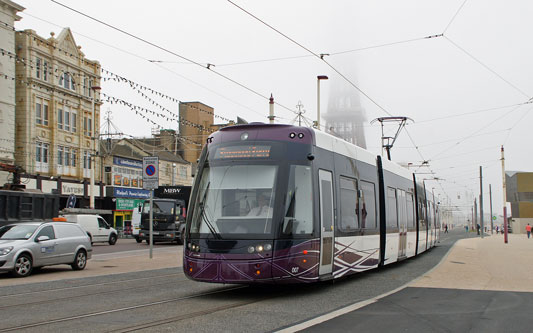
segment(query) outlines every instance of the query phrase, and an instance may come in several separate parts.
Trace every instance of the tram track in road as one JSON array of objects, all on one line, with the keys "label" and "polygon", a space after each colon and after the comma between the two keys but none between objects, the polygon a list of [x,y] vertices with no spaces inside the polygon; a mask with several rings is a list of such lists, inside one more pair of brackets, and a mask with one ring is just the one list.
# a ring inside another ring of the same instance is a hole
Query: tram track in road
[{"label": "tram track in road", "polygon": [[12,297],[18,297],[30,295],[34,294],[47,293],[61,291],[73,290],[78,289],[103,286],[136,281],[149,280],[160,278],[182,275],[184,274],[182,272],[176,273],[160,275],[140,278],[136,278],[120,280],[108,282],[97,283],[77,286],[57,288],[44,290],[24,292],[20,293],[16,293],[5,295],[0,295],[0,303],[4,299]]},{"label": "tram track in road", "polygon": [[[159,301],[140,304],[108,310],[93,312],[77,315],[59,318],[33,323],[5,328],[1,328],[0,332],[8,332],[39,327],[61,323],[76,320],[100,316],[133,310],[155,306],[165,304],[193,299],[232,291],[249,287],[247,286],[234,286],[236,287],[225,288],[221,290],[210,291],[197,294],[168,299]],[[211,312],[207,310],[201,311],[188,315],[181,315],[180,317],[190,316],[194,315],[199,316],[201,312],[210,313],[215,312],[212,308]],[[259,301],[260,300],[253,300],[255,301],[241,302],[234,305],[234,307],[243,305]],[[224,307],[217,307],[215,311],[220,311]],[[155,326],[160,325],[165,323],[153,324],[150,325]],[[174,321],[181,320],[179,319],[174,319]],[[227,304],[224,308],[228,308]],[[130,326],[129,330],[133,330]],[[150,323],[145,324],[149,325]]]},{"label": "tram track in road", "polygon": [[[0,310],[9,308],[10,309],[17,307],[43,304],[47,304],[52,302],[61,301],[83,297],[99,295],[106,295],[123,292],[125,291],[139,289],[139,286],[135,286],[133,287],[123,288],[115,290],[110,291],[106,291],[108,290],[97,292],[78,295],[60,297],[58,298],[44,300],[40,301],[24,303],[9,305],[0,305]],[[165,285],[168,285],[168,281],[165,281],[161,283],[152,283],[148,286],[150,287]],[[185,279],[173,280],[173,282],[179,282],[186,281],[189,279],[183,278]]]}]

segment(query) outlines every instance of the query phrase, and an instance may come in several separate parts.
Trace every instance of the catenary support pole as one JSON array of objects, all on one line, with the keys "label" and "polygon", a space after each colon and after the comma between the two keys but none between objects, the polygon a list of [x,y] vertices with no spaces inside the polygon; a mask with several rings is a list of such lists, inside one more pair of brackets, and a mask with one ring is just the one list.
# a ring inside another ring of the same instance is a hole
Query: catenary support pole
[{"label": "catenary support pole", "polygon": [[483,183],[482,166],[479,167],[480,177],[480,214],[481,234],[481,238],[484,238],[484,225],[483,206]]}]

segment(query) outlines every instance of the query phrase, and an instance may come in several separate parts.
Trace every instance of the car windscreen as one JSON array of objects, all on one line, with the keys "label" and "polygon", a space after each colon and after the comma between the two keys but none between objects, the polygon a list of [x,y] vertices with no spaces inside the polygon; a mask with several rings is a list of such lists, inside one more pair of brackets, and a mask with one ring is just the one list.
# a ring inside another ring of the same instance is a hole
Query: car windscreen
[{"label": "car windscreen", "polygon": [[0,240],[20,240],[29,239],[33,234],[38,227],[38,225],[9,225],[0,227]]}]

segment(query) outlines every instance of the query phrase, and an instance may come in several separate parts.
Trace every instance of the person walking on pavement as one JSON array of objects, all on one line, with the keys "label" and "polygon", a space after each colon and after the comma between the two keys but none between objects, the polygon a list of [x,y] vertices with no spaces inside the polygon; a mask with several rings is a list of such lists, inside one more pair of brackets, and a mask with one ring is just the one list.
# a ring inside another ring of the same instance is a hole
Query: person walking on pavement
[{"label": "person walking on pavement", "polygon": [[526,231],[528,239],[530,238],[531,232],[531,228],[532,228],[530,224],[528,223],[526,227]]},{"label": "person walking on pavement", "polygon": [[481,227],[479,223],[476,225],[477,233],[477,235],[480,235],[480,231]]},{"label": "person walking on pavement", "polygon": [[444,226],[444,233],[448,233],[448,226],[446,223]]}]

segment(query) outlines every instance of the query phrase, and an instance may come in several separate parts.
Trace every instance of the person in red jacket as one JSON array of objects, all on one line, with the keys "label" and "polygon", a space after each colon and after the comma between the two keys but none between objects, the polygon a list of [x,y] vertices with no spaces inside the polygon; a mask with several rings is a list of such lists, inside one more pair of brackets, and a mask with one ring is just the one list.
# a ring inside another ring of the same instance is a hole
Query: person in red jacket
[{"label": "person in red jacket", "polygon": [[528,223],[526,227],[526,230],[528,239],[530,238],[531,232],[531,228],[532,228],[530,224]]}]

